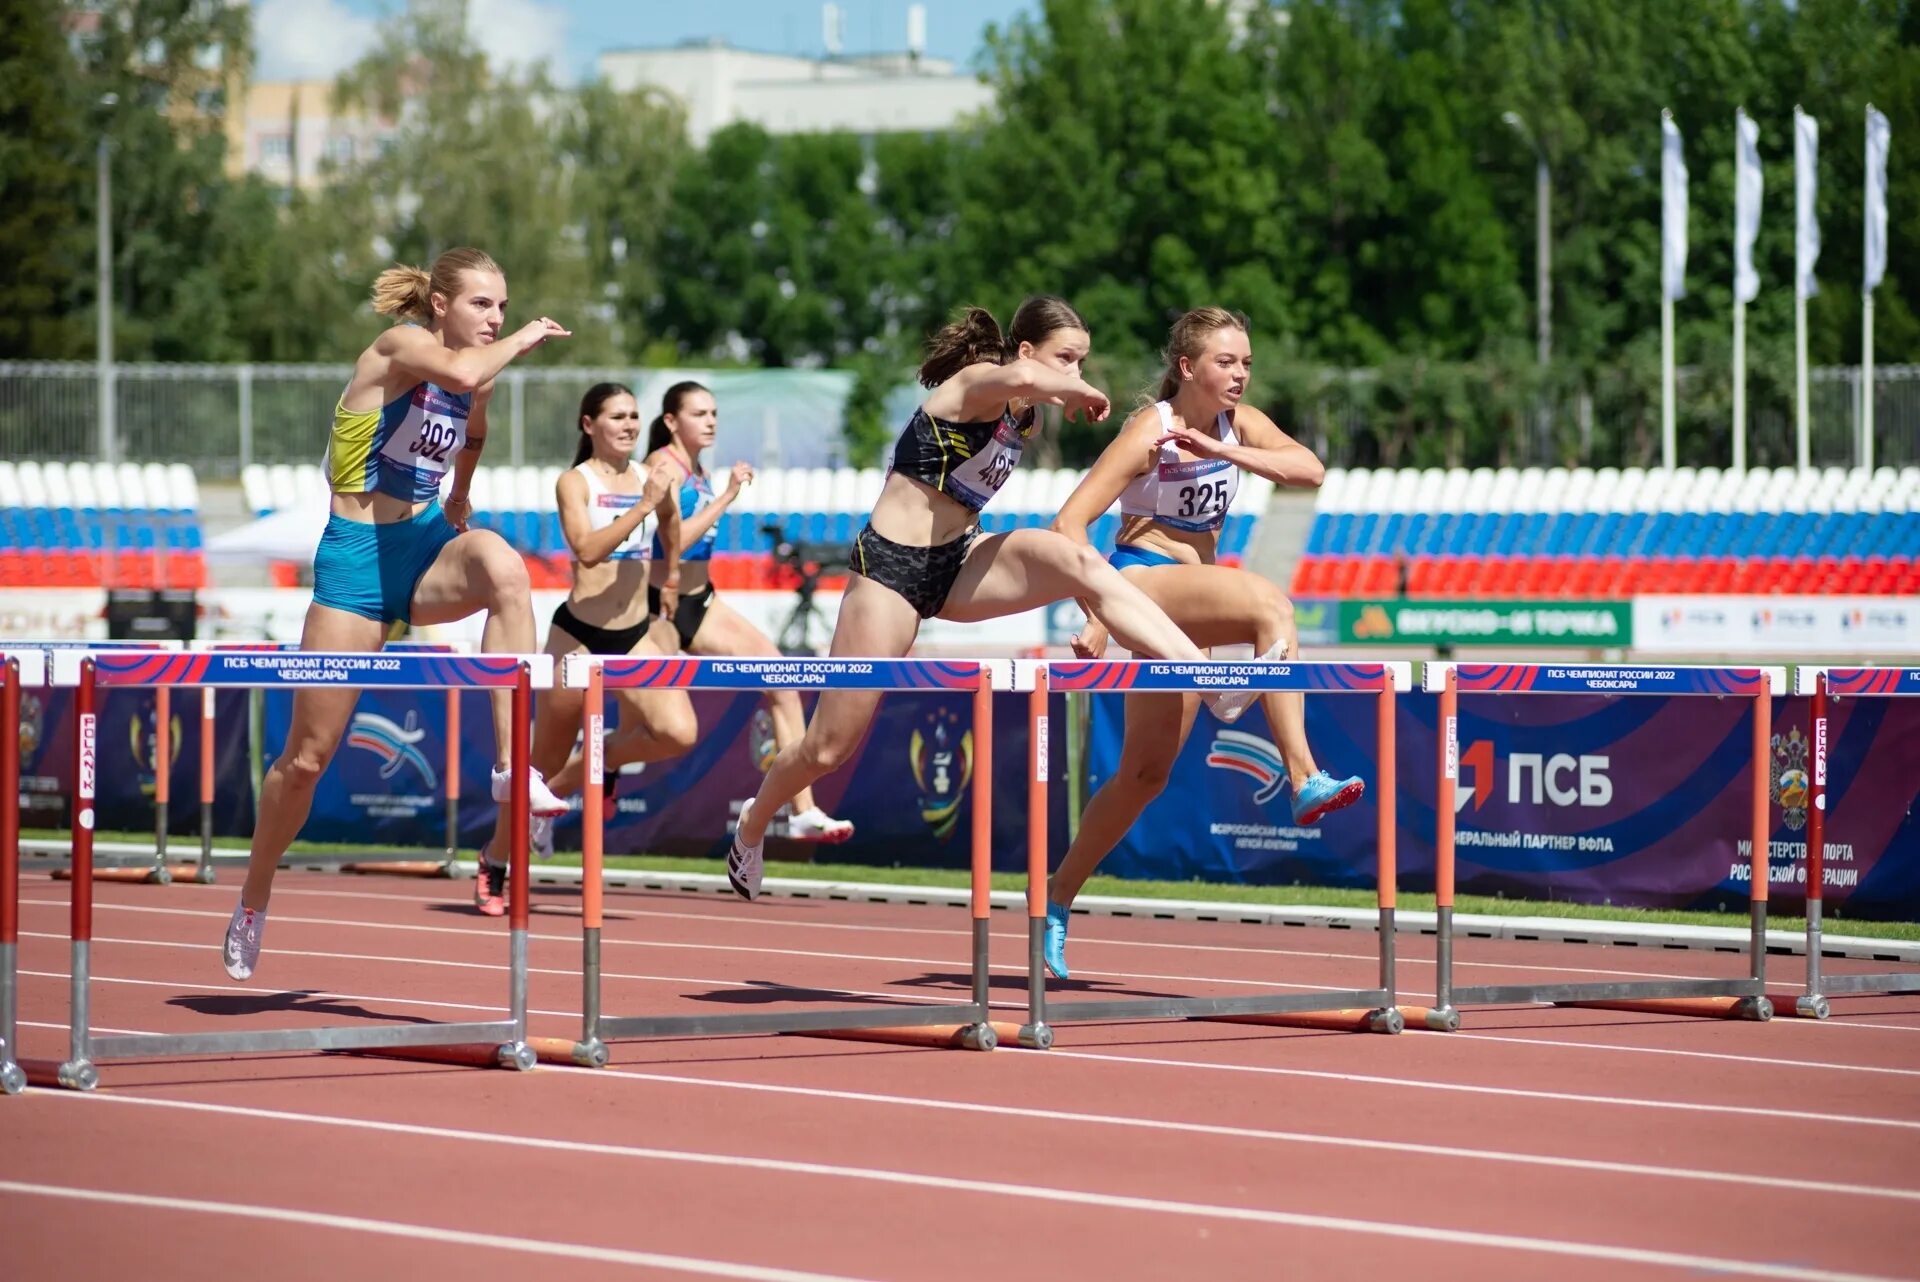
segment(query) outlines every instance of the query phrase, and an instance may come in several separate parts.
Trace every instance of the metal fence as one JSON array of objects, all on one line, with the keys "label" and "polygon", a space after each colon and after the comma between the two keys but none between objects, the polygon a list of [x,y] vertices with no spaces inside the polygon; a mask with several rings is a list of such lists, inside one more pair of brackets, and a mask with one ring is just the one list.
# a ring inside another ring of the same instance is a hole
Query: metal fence
[{"label": "metal fence", "polygon": [[[0,362],[0,457],[22,460],[102,459],[191,464],[204,480],[232,479],[248,464],[319,462],[336,404],[352,371],[348,365],[116,364],[105,381],[97,365],[83,362]],[[576,418],[582,394],[596,382],[613,381],[632,387],[646,417],[658,412],[663,390],[685,377],[711,387],[721,408],[720,452],[765,466],[834,466],[845,461],[841,429],[854,375],[837,371],[685,370],[554,368],[505,371],[497,381],[489,412],[489,462],[540,465],[570,462],[577,441]],[[110,436],[101,420],[103,383],[116,411]]]},{"label": "metal fence", "polygon": [[[318,462],[335,405],[351,371],[347,365],[118,364],[106,382],[116,411],[111,439],[101,423],[102,378],[94,363],[0,363],[0,458],[48,460],[91,459],[188,463],[206,480],[232,479],[249,463]],[[1657,465],[1659,445],[1658,390],[1621,377],[1566,393],[1540,408],[1515,399],[1512,388],[1466,383],[1428,402],[1410,400],[1366,370],[1327,371],[1319,392],[1295,402],[1288,426],[1334,465]],[[656,413],[666,386],[692,377],[713,389],[721,411],[720,455],[768,466],[834,466],[848,462],[843,427],[854,375],[832,370],[672,370],[533,368],[502,373],[492,401],[490,463],[563,464],[573,455],[578,398],[595,381],[619,381],[634,387],[644,414]],[[1858,367],[1822,367],[1810,371],[1811,460],[1816,466],[1852,465],[1858,458],[1861,376]],[[1877,367],[1874,413],[1875,463],[1898,466],[1920,463],[1920,364]],[[1690,369],[1679,372],[1681,463],[1725,463],[1729,450],[1729,390],[1724,373]],[[1790,383],[1760,371],[1749,384],[1749,459],[1755,465],[1790,466],[1796,458]],[[1451,457],[1449,440],[1498,440],[1500,457]],[[1453,426],[1470,422],[1485,430],[1450,436]]]}]

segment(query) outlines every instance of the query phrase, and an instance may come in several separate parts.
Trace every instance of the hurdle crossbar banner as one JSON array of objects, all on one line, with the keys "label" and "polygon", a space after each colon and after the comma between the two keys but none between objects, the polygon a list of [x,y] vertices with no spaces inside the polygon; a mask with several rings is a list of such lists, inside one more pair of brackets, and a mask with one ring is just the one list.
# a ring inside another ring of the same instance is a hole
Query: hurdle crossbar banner
[{"label": "hurdle crossbar banner", "polygon": [[[561,686],[584,691],[581,720],[586,765],[583,806],[582,945],[583,1033],[565,1059],[584,1066],[603,1067],[609,1061],[608,1042],[633,1039],[763,1033],[800,1033],[992,1050],[1000,1037],[989,1017],[989,935],[991,847],[992,704],[996,667],[982,662],[940,662],[906,659],[801,658],[762,659],[668,658],[603,658],[574,654],[561,667]],[[966,1004],[874,1006],[747,1015],[615,1016],[602,1013],[602,956],[605,793],[605,691],[649,688],[761,691],[778,689],[891,691],[946,690],[973,694],[974,754],[971,787],[971,995]]]},{"label": "hurdle crossbar banner", "polygon": [[1829,811],[1829,701],[1833,698],[1920,698],[1920,667],[1854,668],[1803,666],[1795,672],[1795,694],[1811,697],[1806,880],[1806,987],[1793,1006],[1795,1015],[1824,1020],[1830,1013],[1829,995],[1840,994],[1920,992],[1920,971],[1824,975],[1822,969],[1826,823]]},{"label": "hurdle crossbar banner", "polygon": [[[53,682],[75,688],[75,787],[72,849],[70,1049],[56,1076],[62,1086],[90,1090],[99,1082],[97,1060],[192,1055],[489,1044],[496,1048],[491,1062],[522,1070],[533,1067],[535,1056],[526,1039],[527,959],[528,758],[533,689],[552,685],[552,656],[282,652],[92,653],[57,651],[53,654]],[[336,1026],[223,1033],[93,1036],[90,1031],[90,982],[93,902],[93,849],[97,707],[104,690],[132,686],[323,688],[480,689],[508,693],[511,699],[510,802],[512,909],[509,932],[509,1018],[497,1021],[402,1026]]]},{"label": "hurdle crossbar banner", "polygon": [[[1030,779],[1028,1017],[1019,1045],[1044,1048],[1052,1043],[1051,1024],[1184,1018],[1401,1032],[1409,1015],[1423,1022],[1432,1017],[1426,1008],[1401,1008],[1396,1002],[1396,825],[1395,730],[1396,693],[1411,688],[1411,665],[1406,663],[1112,660],[1082,661],[1018,661],[1014,675],[1015,688],[1031,690],[1035,753]],[[1230,691],[1358,694],[1375,698],[1379,797],[1376,834],[1379,978],[1378,987],[1299,994],[1053,1001],[1047,997],[1042,953],[1049,861],[1046,843],[1046,700],[1047,690],[1089,693],[1173,692],[1204,695]]]},{"label": "hurdle crossbar banner", "polygon": [[[1482,663],[1430,662],[1423,669],[1423,688],[1439,695],[1438,780],[1436,807],[1436,1017],[1425,1026],[1446,1031],[1458,1029],[1460,1006],[1541,1003],[1758,1020],[1770,1019],[1774,1009],[1765,995],[1765,940],[1768,881],[1771,697],[1786,690],[1785,668],[1647,665]],[[1669,980],[1457,987],[1453,984],[1456,790],[1460,769],[1459,695],[1464,694],[1589,694],[1752,699],[1750,926],[1747,950],[1748,975],[1739,979]]]}]

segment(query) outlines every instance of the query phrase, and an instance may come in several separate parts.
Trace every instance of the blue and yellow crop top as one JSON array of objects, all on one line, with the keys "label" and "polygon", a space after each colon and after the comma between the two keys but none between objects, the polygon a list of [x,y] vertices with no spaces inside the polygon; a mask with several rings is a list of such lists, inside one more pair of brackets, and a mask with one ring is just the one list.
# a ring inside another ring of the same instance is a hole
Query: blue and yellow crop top
[{"label": "blue and yellow crop top", "polygon": [[[704,471],[689,471],[678,490],[680,518],[683,524],[713,501],[715,496],[709,478]],[[715,521],[695,544],[681,548],[680,562],[711,560],[716,542],[719,522]],[[664,560],[665,550],[657,530],[653,540],[653,555]],[[677,455],[672,455],[675,465],[684,467]]]},{"label": "blue and yellow crop top", "polygon": [[422,382],[378,410],[349,411],[344,408],[344,391],[336,406],[325,466],[333,493],[384,493],[416,504],[435,498],[456,454],[465,446],[472,394],[452,394],[430,382]]},{"label": "blue and yellow crop top", "polygon": [[997,420],[973,423],[945,423],[930,416],[923,406],[916,410],[895,446],[890,469],[936,489],[972,511],[980,512],[1004,484],[1019,462],[1033,428],[1034,414],[1030,408],[1017,419],[1008,409]]}]

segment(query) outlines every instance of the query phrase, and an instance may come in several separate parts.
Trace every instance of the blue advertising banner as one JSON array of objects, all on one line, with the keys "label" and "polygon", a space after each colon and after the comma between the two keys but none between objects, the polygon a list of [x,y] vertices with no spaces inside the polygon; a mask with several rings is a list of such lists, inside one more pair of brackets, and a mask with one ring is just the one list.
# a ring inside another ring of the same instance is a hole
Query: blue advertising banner
[{"label": "blue advertising banner", "polygon": [[[96,783],[99,827],[109,831],[152,832],[154,824],[157,696],[152,689],[101,689],[96,695]],[[21,690],[22,826],[32,828],[64,828],[69,825],[73,777],[73,705],[76,692],[71,688],[26,687]],[[254,818],[249,756],[248,697],[246,691],[221,691],[216,694],[214,833],[221,836],[251,836]],[[196,836],[200,830],[200,739],[203,723],[200,691],[182,689],[170,693],[171,762],[169,832]]]},{"label": "blue advertising banner", "polygon": [[[857,825],[851,841],[829,847],[772,841],[770,857],[909,866],[965,866],[970,852],[972,815],[967,800],[978,751],[974,735],[971,690],[913,690],[883,697],[875,722],[850,763],[815,785],[819,805]],[[361,696],[345,742],[319,786],[302,839],[434,848],[444,844],[445,695],[371,690]],[[695,747],[682,758],[629,769],[618,776],[605,833],[605,852],[716,856],[723,854],[738,803],[752,797],[775,751],[771,723],[759,694],[695,690],[691,695],[701,729]],[[1028,732],[1025,695],[995,695],[994,856],[999,869],[1024,869]],[[485,694],[461,695],[459,844],[469,854],[488,839],[497,815],[487,790],[494,751],[491,719]],[[269,692],[265,731],[269,755],[285,742],[292,696]],[[580,849],[579,797],[556,824],[556,849]],[[1065,848],[1065,790],[1055,789],[1051,822],[1058,848]],[[1055,738],[1051,774],[1064,776],[1065,744]],[[617,723],[619,699],[607,697],[610,728]]]},{"label": "blue advertising banner", "polygon": [[[1460,776],[1456,799],[1456,888],[1462,893],[1651,907],[1740,908],[1748,896],[1751,699],[1462,694],[1460,701]],[[1376,792],[1311,829],[1292,826],[1285,771],[1259,710],[1229,728],[1202,711],[1164,792],[1108,860],[1104,870],[1126,877],[1372,886]],[[1861,698],[1834,701],[1825,894],[1829,912],[1862,917],[1920,917],[1920,701]],[[1798,912],[1804,906],[1808,704],[1776,697],[1767,778],[1772,825],[1771,890],[1775,911]],[[1431,890],[1434,864],[1437,699],[1407,694],[1398,700],[1399,862],[1402,889]],[[1307,699],[1309,740],[1322,768],[1375,781],[1372,710],[1367,699],[1311,696]],[[1112,776],[1119,762],[1123,713],[1118,699],[1094,699],[1088,760],[1090,787]]]}]

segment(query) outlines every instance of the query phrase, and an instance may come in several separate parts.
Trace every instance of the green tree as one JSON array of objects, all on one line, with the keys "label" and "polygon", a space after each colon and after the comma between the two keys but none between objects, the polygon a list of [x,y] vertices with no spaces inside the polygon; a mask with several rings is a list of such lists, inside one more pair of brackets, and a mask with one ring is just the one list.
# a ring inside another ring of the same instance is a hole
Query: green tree
[{"label": "green tree", "polygon": [[62,358],[81,354],[89,340],[71,315],[73,270],[91,244],[73,217],[87,186],[85,115],[68,74],[70,59],[61,30],[61,10],[40,0],[0,0],[0,28],[9,33],[0,46],[0,259],[9,265],[0,275],[0,355],[17,358]]}]

